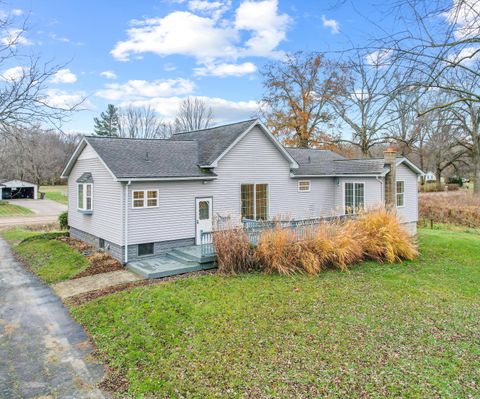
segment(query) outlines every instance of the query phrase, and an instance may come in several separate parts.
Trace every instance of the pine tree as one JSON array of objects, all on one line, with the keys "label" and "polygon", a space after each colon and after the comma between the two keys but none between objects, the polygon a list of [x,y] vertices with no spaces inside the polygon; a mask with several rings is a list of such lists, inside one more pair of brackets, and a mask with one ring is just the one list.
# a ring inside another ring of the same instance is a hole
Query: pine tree
[{"label": "pine tree", "polygon": [[108,104],[106,112],[101,112],[100,118],[94,117],[94,130],[96,135],[103,136],[118,136],[119,130],[119,122],[118,109],[112,104]]}]

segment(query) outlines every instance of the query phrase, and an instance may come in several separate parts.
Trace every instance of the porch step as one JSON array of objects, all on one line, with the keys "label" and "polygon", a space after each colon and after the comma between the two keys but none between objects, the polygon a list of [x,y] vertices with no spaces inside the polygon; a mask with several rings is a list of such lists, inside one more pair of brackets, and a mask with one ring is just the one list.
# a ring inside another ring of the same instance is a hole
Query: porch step
[{"label": "porch step", "polygon": [[215,255],[202,255],[200,246],[193,245],[193,246],[175,248],[167,254],[177,259],[196,262],[202,264],[206,264],[211,263],[215,261],[216,257]]},{"label": "porch step", "polygon": [[200,263],[199,262],[183,255],[180,251],[176,251],[175,250],[168,252],[166,255],[167,257],[176,261],[182,263],[186,265],[197,265]]},{"label": "porch step", "polygon": [[152,279],[187,273],[206,269],[197,263],[188,265],[166,256],[162,255],[142,260],[127,263],[126,268],[131,271],[138,274],[143,277]]}]

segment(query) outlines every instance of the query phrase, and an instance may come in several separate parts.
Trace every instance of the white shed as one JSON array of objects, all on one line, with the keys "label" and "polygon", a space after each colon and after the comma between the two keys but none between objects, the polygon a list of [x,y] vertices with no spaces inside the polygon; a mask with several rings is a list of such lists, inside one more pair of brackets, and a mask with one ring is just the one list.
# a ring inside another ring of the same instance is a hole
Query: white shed
[{"label": "white shed", "polygon": [[0,199],[6,200],[13,199],[38,199],[38,186],[35,184],[19,180],[12,180],[0,179]]}]

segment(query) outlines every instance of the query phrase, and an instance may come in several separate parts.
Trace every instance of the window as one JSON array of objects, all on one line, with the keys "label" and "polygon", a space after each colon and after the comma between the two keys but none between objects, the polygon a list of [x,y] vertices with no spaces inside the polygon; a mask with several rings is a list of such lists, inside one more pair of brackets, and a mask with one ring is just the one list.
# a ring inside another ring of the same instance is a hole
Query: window
[{"label": "window", "polygon": [[310,192],[310,181],[306,180],[302,180],[298,181],[298,192]]},{"label": "window", "polygon": [[357,210],[364,208],[364,198],[365,192],[364,187],[364,183],[354,183],[346,182],[344,191],[345,195],[345,214],[352,214],[357,212]]},{"label": "window", "polygon": [[138,247],[138,256],[142,256],[153,255],[154,253],[154,244],[152,243],[146,243],[144,244],[139,244]]},{"label": "window", "polygon": [[77,200],[77,208],[82,211],[93,211],[93,183],[78,183]]},{"label": "window", "polygon": [[158,207],[158,190],[134,190],[132,193],[132,208],[147,208]]},{"label": "window", "polygon": [[241,184],[241,213],[242,219],[263,220],[268,220],[268,184]]},{"label": "window", "polygon": [[105,249],[105,240],[101,238],[99,238],[99,248],[101,249]]},{"label": "window", "polygon": [[207,201],[200,201],[198,207],[199,205],[199,211],[198,209],[199,215],[199,220],[205,220],[209,219],[209,213],[210,215],[209,208],[209,202]]},{"label": "window", "polygon": [[402,207],[404,206],[405,186],[405,182],[403,181],[397,181],[396,184],[396,203],[397,207]]}]

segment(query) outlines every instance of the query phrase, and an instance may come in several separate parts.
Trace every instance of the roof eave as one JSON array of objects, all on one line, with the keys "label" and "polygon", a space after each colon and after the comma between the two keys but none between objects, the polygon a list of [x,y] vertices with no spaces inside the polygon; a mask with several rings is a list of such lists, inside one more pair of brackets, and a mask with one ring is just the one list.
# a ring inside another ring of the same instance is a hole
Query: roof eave
[{"label": "roof eave", "polygon": [[117,181],[121,182],[134,181],[183,181],[190,180],[188,181],[197,180],[201,181],[206,180],[213,180],[217,179],[217,176],[184,176],[182,177],[125,177],[117,178]]},{"label": "roof eave", "polygon": [[404,163],[414,172],[418,175],[421,176],[425,175],[425,173],[412,162],[405,157],[403,157],[396,162],[396,166],[398,166]]}]

